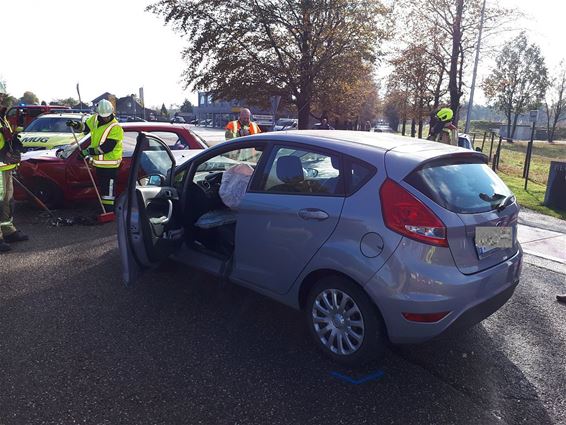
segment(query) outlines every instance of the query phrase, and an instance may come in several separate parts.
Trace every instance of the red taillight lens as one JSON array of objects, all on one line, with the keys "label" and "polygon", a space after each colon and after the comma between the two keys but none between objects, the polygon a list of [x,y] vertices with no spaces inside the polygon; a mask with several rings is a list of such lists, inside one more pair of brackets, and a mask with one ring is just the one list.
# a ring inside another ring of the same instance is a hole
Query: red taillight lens
[{"label": "red taillight lens", "polygon": [[446,234],[446,228],[443,222],[426,206],[409,192],[397,183],[388,178],[381,187],[380,192],[381,205],[384,222],[388,228],[407,237],[429,244],[437,246],[447,247],[448,245]]},{"label": "red taillight lens", "polygon": [[425,323],[432,323],[437,322],[444,318],[450,312],[427,313],[411,313],[403,312],[402,314],[405,319],[409,321]]}]

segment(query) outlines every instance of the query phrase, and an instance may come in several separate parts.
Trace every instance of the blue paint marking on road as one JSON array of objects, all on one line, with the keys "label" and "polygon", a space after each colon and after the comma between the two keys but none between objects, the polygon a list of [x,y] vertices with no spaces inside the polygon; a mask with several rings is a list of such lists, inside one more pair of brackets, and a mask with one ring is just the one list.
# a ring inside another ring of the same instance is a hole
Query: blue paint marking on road
[{"label": "blue paint marking on road", "polygon": [[354,379],[338,372],[332,371],[330,374],[334,377],[342,380],[354,385],[357,385],[381,378],[385,373],[382,371],[377,371],[359,379]]}]

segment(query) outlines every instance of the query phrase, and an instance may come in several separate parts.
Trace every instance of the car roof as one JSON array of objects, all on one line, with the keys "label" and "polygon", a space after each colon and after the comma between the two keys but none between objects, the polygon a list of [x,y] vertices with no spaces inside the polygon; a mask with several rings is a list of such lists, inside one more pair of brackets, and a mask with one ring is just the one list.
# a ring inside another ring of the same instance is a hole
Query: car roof
[{"label": "car roof", "polygon": [[124,122],[119,125],[125,130],[130,130],[130,131],[147,129],[149,131],[155,131],[155,129],[172,129],[170,128],[184,129],[190,132],[190,127],[185,123],[156,122],[145,122],[142,121],[138,122]]},{"label": "car roof", "polygon": [[247,140],[254,140],[251,138],[268,137],[271,141],[295,142],[333,150],[357,157],[376,164],[376,153],[381,152],[383,157],[387,153],[388,158],[395,163],[396,173],[400,175],[408,172],[423,162],[446,155],[459,154],[485,157],[481,153],[458,147],[437,142],[389,133],[339,130],[291,130],[265,133],[246,137]]},{"label": "car roof", "polygon": [[345,130],[288,130],[274,133],[269,133],[269,138],[273,134],[273,138],[288,141],[292,140],[301,143],[321,145],[322,144],[326,147],[335,149],[344,148],[345,144],[353,148],[359,147],[364,148],[368,147],[382,151],[386,151],[406,146],[410,153],[411,149],[416,152],[422,149],[424,142],[424,147],[435,148],[438,146],[438,142],[432,142],[421,139],[412,138],[391,133],[381,133],[357,131]]}]

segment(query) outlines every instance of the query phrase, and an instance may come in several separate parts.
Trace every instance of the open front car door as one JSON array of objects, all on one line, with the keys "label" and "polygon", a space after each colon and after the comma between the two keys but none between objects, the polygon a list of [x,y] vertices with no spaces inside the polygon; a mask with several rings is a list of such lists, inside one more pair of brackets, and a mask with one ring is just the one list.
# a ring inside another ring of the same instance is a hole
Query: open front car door
[{"label": "open front car door", "polygon": [[141,270],[156,266],[169,257],[183,243],[183,232],[182,221],[177,216],[179,197],[177,190],[173,184],[175,165],[174,157],[164,141],[155,136],[141,132],[138,137],[132,161],[127,190],[120,197],[117,204],[118,239],[125,285],[134,283]]}]

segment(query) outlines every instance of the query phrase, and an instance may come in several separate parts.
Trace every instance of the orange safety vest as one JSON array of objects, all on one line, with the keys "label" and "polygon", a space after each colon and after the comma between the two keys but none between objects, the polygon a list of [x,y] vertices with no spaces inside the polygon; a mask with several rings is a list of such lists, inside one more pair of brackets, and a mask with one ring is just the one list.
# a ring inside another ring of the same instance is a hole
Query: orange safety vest
[{"label": "orange safety vest", "polygon": [[[241,128],[241,125],[238,119],[234,121],[230,121],[226,126],[225,129],[233,133],[233,137],[239,137],[238,133]],[[250,121],[249,125],[249,129],[250,135],[261,133],[261,131],[259,127],[256,123]]]}]

